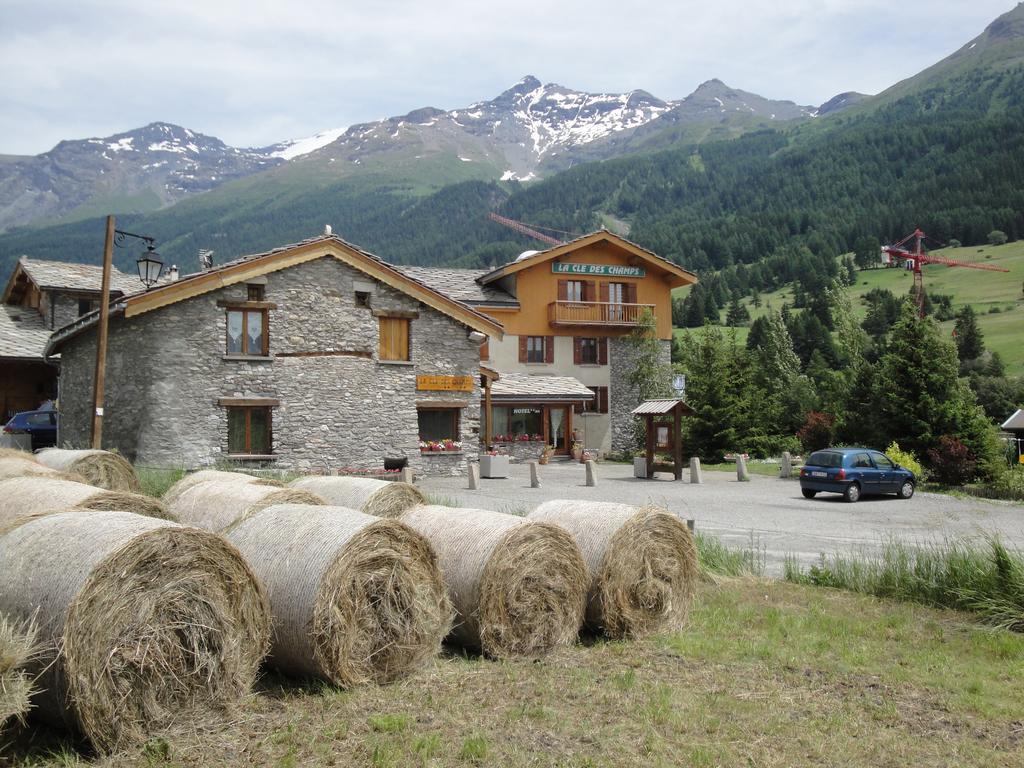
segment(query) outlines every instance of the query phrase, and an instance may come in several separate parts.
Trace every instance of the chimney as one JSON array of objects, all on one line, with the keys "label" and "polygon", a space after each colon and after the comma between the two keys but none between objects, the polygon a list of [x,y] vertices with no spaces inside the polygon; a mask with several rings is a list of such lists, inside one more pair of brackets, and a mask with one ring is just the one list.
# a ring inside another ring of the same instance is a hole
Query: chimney
[{"label": "chimney", "polygon": [[176,282],[179,278],[179,271],[177,265],[171,265],[167,273],[167,282]]},{"label": "chimney", "polygon": [[324,236],[331,236],[332,234],[332,227],[330,224],[326,224],[324,228],[324,233],[323,231]]}]

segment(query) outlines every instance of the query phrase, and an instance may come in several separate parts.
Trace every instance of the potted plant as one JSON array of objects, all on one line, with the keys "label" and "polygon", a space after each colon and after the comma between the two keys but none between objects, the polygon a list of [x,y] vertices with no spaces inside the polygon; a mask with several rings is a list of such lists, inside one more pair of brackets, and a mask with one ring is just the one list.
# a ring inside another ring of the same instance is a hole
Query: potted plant
[{"label": "potted plant", "polygon": [[480,476],[483,478],[504,478],[508,477],[509,471],[509,456],[495,453],[488,452],[480,456]]},{"label": "potted plant", "polygon": [[550,458],[554,453],[554,446],[550,445],[545,445],[538,460],[538,463],[544,465],[548,464]]},{"label": "potted plant", "polygon": [[583,452],[583,447],[582,443],[578,441],[574,441],[571,445],[571,454],[574,460],[579,461]]}]

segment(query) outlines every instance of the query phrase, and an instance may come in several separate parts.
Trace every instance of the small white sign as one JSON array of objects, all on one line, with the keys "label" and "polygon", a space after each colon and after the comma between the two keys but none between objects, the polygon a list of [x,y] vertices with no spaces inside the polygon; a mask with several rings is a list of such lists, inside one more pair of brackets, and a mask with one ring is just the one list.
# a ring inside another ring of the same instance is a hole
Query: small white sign
[{"label": "small white sign", "polygon": [[96,416],[101,417],[104,415],[104,409],[101,407],[97,407],[96,410]]}]

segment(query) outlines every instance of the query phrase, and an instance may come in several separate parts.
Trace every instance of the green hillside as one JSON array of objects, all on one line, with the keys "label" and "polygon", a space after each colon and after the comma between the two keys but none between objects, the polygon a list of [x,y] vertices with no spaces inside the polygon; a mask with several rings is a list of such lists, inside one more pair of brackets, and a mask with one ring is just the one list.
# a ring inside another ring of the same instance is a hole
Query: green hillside
[{"label": "green hillside", "polygon": [[[933,265],[926,266],[923,271],[926,293],[951,295],[954,312],[969,303],[976,311],[987,349],[998,352],[1005,362],[1008,376],[1024,376],[1024,240],[1000,246],[946,248],[932,253],[948,258],[1007,268],[1008,273]],[[863,270],[858,272],[856,284],[849,288],[854,305],[862,319],[866,313],[865,294],[876,288],[888,289],[899,297],[910,292],[913,281],[911,272],[896,268]],[[794,305],[793,285],[787,285],[777,290],[761,293],[759,308],[747,297],[741,301],[753,320],[767,313],[770,309],[779,310],[785,304]],[[739,343],[745,343],[748,326],[735,329]],[[940,324],[947,335],[952,332],[953,324],[951,320]],[[676,298],[684,298],[691,289],[687,288],[675,291]]]}]

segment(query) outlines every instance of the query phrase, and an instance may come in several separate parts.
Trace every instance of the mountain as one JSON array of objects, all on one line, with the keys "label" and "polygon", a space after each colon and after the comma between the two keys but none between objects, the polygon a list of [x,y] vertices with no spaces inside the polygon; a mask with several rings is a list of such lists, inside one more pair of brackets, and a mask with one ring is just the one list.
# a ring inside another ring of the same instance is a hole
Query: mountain
[{"label": "mountain", "polygon": [[384,120],[325,131],[308,138],[291,140],[261,148],[234,149],[215,138],[164,122],[109,137],[62,142],[51,151],[35,157],[0,157],[0,230],[45,221],[80,219],[112,211],[121,214],[156,210],[243,177],[257,174],[273,190],[319,186],[352,177],[374,177],[377,184],[407,184],[422,191],[435,191],[445,184],[471,180],[532,181],[584,161],[609,158],[679,142],[731,138],[767,123],[809,118],[816,110],[731,89],[718,80],[708,81],[682,101],[666,102],[641,89],[626,93],[586,93],[527,76],[493,99],[450,111],[427,107]]},{"label": "mountain", "polygon": [[154,210],[235,179],[270,168],[285,161],[270,151],[240,149],[227,146],[218,139],[167,123],[153,123],[138,129],[106,137],[61,142],[50,151],[34,157],[5,157],[0,163],[0,230],[41,219],[84,218],[113,210],[123,212]]}]

